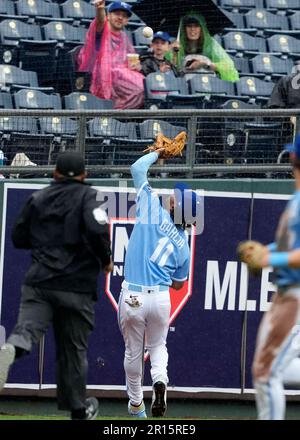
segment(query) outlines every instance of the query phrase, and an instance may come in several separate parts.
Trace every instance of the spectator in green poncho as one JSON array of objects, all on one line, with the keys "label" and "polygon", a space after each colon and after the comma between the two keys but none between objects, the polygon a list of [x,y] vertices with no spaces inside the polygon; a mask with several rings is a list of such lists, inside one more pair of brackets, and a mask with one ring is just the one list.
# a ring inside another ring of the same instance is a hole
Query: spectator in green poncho
[{"label": "spectator in green poncho", "polygon": [[180,20],[179,37],[179,42],[173,43],[173,53],[169,54],[169,58],[174,62],[179,70],[192,73],[203,69],[210,70],[216,73],[221,79],[234,82],[239,80],[239,75],[231,58],[214,38],[210,34],[206,24],[205,18],[201,15],[192,12]]}]

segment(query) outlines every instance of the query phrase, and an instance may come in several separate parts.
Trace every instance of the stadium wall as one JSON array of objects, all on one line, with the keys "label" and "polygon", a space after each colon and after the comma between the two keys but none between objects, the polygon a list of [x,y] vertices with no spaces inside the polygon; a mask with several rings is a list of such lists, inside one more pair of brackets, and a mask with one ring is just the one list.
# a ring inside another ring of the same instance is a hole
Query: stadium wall
[{"label": "stadium wall", "polygon": [[[237,262],[235,249],[238,242],[251,237],[266,243],[272,241],[279,216],[293,191],[293,180],[222,180],[194,180],[189,183],[195,189],[204,191],[204,228],[203,233],[189,237],[192,256],[189,281],[180,292],[171,291],[172,307],[168,340],[170,392],[179,396],[234,396],[241,399],[253,394],[250,370],[257,327],[263,312],[267,310],[274,287],[271,283],[272,271],[266,268],[259,279],[248,277],[246,267]],[[113,274],[105,280],[101,278],[99,285],[99,300],[96,306],[96,328],[90,340],[88,388],[97,393],[125,393],[125,384],[123,368],[123,343],[117,324],[117,302],[123,275],[124,259],[128,241],[133,225],[132,215],[125,215],[120,211],[121,201],[126,199],[127,213],[131,212],[135,194],[130,182],[122,182],[121,187],[117,182],[99,180],[90,182],[116,200],[118,207],[116,214],[111,220],[111,231],[113,254],[115,265]],[[8,180],[0,182],[1,230],[1,261],[0,322],[9,334],[16,320],[21,284],[31,257],[27,251],[18,251],[13,248],[10,238],[11,229],[15,216],[31,192],[45,185],[45,181]],[[55,390],[54,342],[51,330],[33,353],[13,366],[4,393],[17,395],[25,392],[35,395]],[[150,181],[163,195],[175,185],[171,180],[159,180]],[[145,352],[145,390],[150,392],[149,358]],[[300,390],[287,390],[291,396],[300,396]]]}]

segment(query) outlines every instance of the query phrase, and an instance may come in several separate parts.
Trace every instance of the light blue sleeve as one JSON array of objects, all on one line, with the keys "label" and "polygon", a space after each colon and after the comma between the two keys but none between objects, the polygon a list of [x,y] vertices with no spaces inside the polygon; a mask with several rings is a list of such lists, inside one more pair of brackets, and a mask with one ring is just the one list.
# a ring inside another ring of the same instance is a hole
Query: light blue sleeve
[{"label": "light blue sleeve", "polygon": [[159,156],[156,152],[152,152],[139,158],[130,168],[132,176],[134,181],[134,185],[137,191],[138,192],[143,185],[148,181],[147,177],[147,173],[151,165],[156,162]]},{"label": "light blue sleeve", "polygon": [[277,249],[277,243],[275,242],[268,244],[267,247],[268,248],[270,252],[275,252]]},{"label": "light blue sleeve", "polygon": [[176,269],[176,270],[171,277],[172,280],[177,281],[183,281],[187,280],[189,272],[190,260],[189,256],[184,262],[184,264],[180,267]]}]

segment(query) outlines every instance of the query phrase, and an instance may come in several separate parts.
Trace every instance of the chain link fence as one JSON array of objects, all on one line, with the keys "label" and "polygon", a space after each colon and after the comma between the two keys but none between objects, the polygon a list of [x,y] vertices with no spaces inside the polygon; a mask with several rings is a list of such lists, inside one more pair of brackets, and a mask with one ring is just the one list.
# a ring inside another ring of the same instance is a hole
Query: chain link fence
[{"label": "chain link fence", "polygon": [[130,174],[129,166],[143,154],[143,150],[152,144],[157,134],[161,132],[166,136],[172,138],[183,130],[188,132],[188,141],[183,157],[160,162],[153,169],[154,174],[158,173],[171,177],[191,177],[213,176],[222,177],[262,175],[268,177],[285,176],[290,177],[291,170],[288,154],[283,147],[288,143],[293,142],[295,135],[299,130],[300,110],[254,110],[134,110],[126,111],[106,110],[102,111],[40,110],[0,110],[0,137],[3,160],[0,171],[4,177],[49,177],[53,170],[58,153],[67,150],[78,150],[84,155],[88,172],[92,177],[126,177]]}]

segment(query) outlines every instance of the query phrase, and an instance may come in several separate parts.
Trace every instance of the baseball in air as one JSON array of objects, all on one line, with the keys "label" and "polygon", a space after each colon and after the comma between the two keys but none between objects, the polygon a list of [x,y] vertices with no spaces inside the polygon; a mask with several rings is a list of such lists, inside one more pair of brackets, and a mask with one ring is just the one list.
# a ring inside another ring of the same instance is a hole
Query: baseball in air
[{"label": "baseball in air", "polygon": [[147,38],[152,38],[153,36],[153,32],[152,28],[147,26],[147,27],[144,28],[142,32],[144,37]]}]

